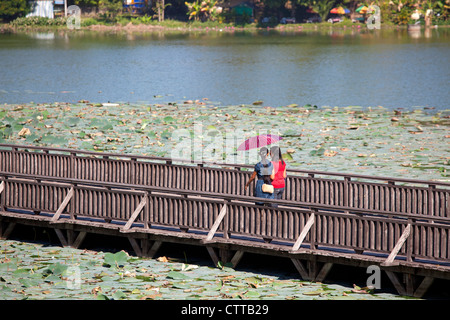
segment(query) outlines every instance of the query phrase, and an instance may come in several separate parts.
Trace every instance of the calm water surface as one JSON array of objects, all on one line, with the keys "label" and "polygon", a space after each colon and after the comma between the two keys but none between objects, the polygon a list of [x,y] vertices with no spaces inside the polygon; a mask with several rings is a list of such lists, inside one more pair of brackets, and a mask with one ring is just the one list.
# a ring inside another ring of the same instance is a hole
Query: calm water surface
[{"label": "calm water surface", "polygon": [[348,28],[344,30],[320,32],[279,32],[273,31],[233,32],[148,33],[144,34],[77,32],[18,34],[0,34],[0,103],[54,102],[58,101],[73,102],[82,99],[97,102],[175,102],[187,99],[207,99],[224,105],[252,103],[258,99],[273,107],[294,103],[301,105],[310,104],[321,106],[348,106],[353,105],[393,108],[431,107],[441,111],[449,108],[450,59],[450,30],[440,28],[412,34],[404,30],[359,30]]}]

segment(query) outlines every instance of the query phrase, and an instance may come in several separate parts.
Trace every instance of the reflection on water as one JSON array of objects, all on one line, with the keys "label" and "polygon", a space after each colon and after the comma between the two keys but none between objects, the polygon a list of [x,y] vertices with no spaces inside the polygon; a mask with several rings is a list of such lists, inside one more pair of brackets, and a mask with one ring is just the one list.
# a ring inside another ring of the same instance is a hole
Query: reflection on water
[{"label": "reflection on water", "polygon": [[435,28],[413,32],[405,29],[375,30],[355,26],[338,29],[334,28],[322,30],[285,29],[280,31],[264,30],[243,31],[233,28],[170,32],[129,32],[125,31],[99,32],[79,30],[75,32],[57,31],[50,33],[0,34],[0,103],[75,101],[82,99],[99,102],[111,101],[144,102],[164,101],[169,102],[205,98],[225,104],[241,104],[263,99],[265,105],[277,106],[295,103],[300,105],[337,106],[359,105],[364,107],[381,106],[392,108],[421,106],[448,109],[448,83],[450,79],[449,30]]}]

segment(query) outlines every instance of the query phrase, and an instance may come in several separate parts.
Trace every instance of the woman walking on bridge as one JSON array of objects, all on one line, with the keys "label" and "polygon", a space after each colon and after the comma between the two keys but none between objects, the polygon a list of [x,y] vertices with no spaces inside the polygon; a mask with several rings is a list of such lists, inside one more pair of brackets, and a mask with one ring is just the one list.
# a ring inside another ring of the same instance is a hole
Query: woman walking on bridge
[{"label": "woman walking on bridge", "polygon": [[[275,174],[273,165],[267,158],[269,154],[269,150],[265,147],[260,149],[259,154],[262,160],[256,164],[254,172],[245,186],[245,190],[247,189],[249,184],[257,177],[258,177],[254,191],[254,196],[267,199],[274,199],[274,195],[273,190],[272,181],[275,177]],[[257,205],[262,205],[265,203],[256,202]]]},{"label": "woman walking on bridge", "polygon": [[[273,146],[270,150],[271,157],[275,175],[272,184],[274,188],[274,199],[282,199],[282,195],[284,191],[285,187],[285,179],[287,175],[286,172],[286,164],[283,159],[282,155],[281,150],[278,146]],[[272,204],[273,207],[278,207],[278,204]]]}]

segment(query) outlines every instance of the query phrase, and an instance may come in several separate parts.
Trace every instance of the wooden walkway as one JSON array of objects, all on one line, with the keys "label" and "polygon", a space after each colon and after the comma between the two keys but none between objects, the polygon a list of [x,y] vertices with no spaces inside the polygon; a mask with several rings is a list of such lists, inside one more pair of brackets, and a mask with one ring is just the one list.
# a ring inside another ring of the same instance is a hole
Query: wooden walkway
[{"label": "wooden walkway", "polygon": [[384,271],[400,294],[421,297],[436,278],[450,279],[450,183],[297,170],[288,170],[286,191],[282,200],[265,200],[266,206],[255,205],[255,199],[244,187],[251,173],[250,166],[230,164],[196,163],[174,159],[90,152],[62,149],[0,144],[0,238],[7,238],[17,223],[52,228],[64,246],[79,247],[87,234],[104,234],[128,238],[136,254],[142,256],[153,257],[163,242],[181,243],[206,247],[215,264],[230,261],[235,267],[245,252],[285,257],[291,260],[304,280],[323,281],[334,264],[362,267],[377,265]]}]

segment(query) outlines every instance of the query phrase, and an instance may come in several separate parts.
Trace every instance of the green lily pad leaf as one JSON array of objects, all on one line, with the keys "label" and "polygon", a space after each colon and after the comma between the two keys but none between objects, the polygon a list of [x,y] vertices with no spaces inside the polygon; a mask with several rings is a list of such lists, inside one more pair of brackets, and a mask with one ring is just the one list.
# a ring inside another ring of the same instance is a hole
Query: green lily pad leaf
[{"label": "green lily pad leaf", "polygon": [[233,282],[229,284],[230,286],[237,287],[247,287],[248,285],[247,283],[241,282]]},{"label": "green lily pad leaf", "polygon": [[70,127],[73,127],[77,125],[80,121],[80,118],[76,117],[71,117],[66,120],[65,119],[65,123]]},{"label": "green lily pad leaf", "polygon": [[245,297],[250,298],[256,298],[260,297],[260,293],[251,290],[247,292],[244,295]]},{"label": "green lily pad leaf", "polygon": [[2,291],[2,293],[6,292],[10,292],[13,290],[5,285],[2,286],[0,286],[0,291]]},{"label": "green lily pad leaf", "polygon": [[283,132],[283,137],[296,137],[301,135],[302,134],[298,131],[300,130],[291,129],[289,129]]},{"label": "green lily pad leaf", "polygon": [[312,296],[319,295],[323,293],[323,290],[314,290],[316,291],[312,291],[304,292],[303,294],[308,296]]},{"label": "green lily pad leaf", "polygon": [[107,123],[101,127],[99,129],[104,132],[105,131],[111,130],[113,129],[113,125],[112,124],[108,122],[109,123]]},{"label": "green lily pad leaf", "polygon": [[50,275],[46,277],[44,281],[45,282],[57,282],[61,281],[60,277],[59,277],[55,275]]},{"label": "green lily pad leaf", "polygon": [[105,276],[100,279],[104,282],[107,282],[119,280],[120,277],[118,276]]},{"label": "green lily pad leaf", "polygon": [[163,121],[167,123],[171,123],[175,121],[175,120],[174,118],[170,116],[165,116],[167,117],[164,117]]},{"label": "green lily pad leaf", "polygon": [[58,262],[58,263],[52,265],[43,270],[43,272],[41,272],[45,275],[43,276],[52,274],[55,275],[60,275],[66,271],[68,267],[67,265],[63,265]]},{"label": "green lily pad leaf", "polygon": [[168,129],[164,130],[161,134],[161,138],[165,139],[169,139],[170,138],[172,134],[167,130]]},{"label": "green lily pad leaf", "polygon": [[41,140],[40,139],[40,136],[34,133],[31,134],[27,136],[26,137],[26,141],[30,143],[37,141]]},{"label": "green lily pad leaf", "polygon": [[286,153],[282,154],[283,159],[286,160],[293,160],[293,158],[291,154],[289,153]]},{"label": "green lily pad leaf", "polygon": [[21,278],[23,279],[19,279],[19,282],[24,286],[28,288],[29,287],[35,286],[39,285],[40,281],[37,279]]},{"label": "green lily pad leaf", "polygon": [[136,277],[128,277],[123,279],[122,279],[118,282],[123,283],[133,283],[142,282],[143,280],[135,278]]},{"label": "green lily pad leaf", "polygon": [[47,134],[42,137],[41,142],[45,144],[64,145],[68,142],[67,141],[64,137],[56,136],[51,134]]},{"label": "green lily pad leaf", "polygon": [[156,279],[152,276],[140,275],[138,275],[137,274],[136,279],[138,279],[149,282],[149,281],[153,281]]},{"label": "green lily pad leaf", "polygon": [[171,279],[176,280],[190,279],[190,277],[182,273],[175,271],[171,271],[167,274],[167,278]]},{"label": "green lily pad leaf", "polygon": [[255,112],[255,111],[250,109],[246,107],[243,108],[239,111],[244,114],[251,114]]},{"label": "green lily pad leaf", "polygon": [[13,273],[15,276],[20,275],[26,274],[30,273],[30,270],[28,269],[18,268],[20,269],[15,270]]},{"label": "green lily pad leaf", "polygon": [[17,265],[15,263],[11,262],[6,262],[8,263],[0,263],[0,271],[10,271],[15,270],[17,269]]},{"label": "green lily pad leaf", "polygon": [[189,289],[191,288],[191,284],[180,283],[176,283],[172,285],[172,288],[181,289]]},{"label": "green lily pad leaf", "polygon": [[120,290],[119,290],[115,292],[112,297],[115,300],[119,300],[125,298],[126,298],[126,294]]},{"label": "green lily pad leaf", "polygon": [[317,150],[312,150],[310,153],[311,156],[322,156],[324,154],[325,150],[326,149],[322,147]]},{"label": "green lily pad leaf", "polygon": [[104,257],[104,264],[107,266],[114,266],[119,267],[125,265],[128,259],[128,256],[126,252],[122,251],[121,251],[114,254],[112,253],[106,253]]},{"label": "green lily pad leaf", "polygon": [[104,294],[98,294],[96,298],[96,300],[111,300]]}]

